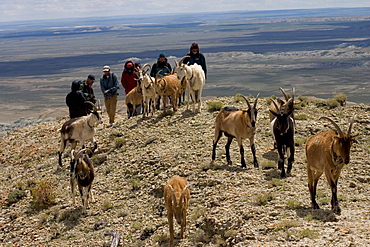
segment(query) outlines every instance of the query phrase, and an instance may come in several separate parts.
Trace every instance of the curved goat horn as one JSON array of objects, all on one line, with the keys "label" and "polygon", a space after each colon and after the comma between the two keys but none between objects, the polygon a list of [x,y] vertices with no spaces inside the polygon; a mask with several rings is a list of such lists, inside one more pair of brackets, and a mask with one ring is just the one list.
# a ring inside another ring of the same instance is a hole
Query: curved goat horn
[{"label": "curved goat horn", "polygon": [[354,117],[352,117],[350,121],[350,124],[348,129],[347,136],[349,137],[351,133],[352,126],[354,122]]},{"label": "curved goat horn", "polygon": [[275,111],[276,114],[280,114],[280,110],[276,103],[274,99],[271,98],[271,100],[274,105],[276,109],[276,113]]},{"label": "curved goat horn", "polygon": [[183,62],[184,59],[189,57],[191,56],[184,56],[184,57],[180,59],[179,64],[181,66]]},{"label": "curved goat horn", "polygon": [[260,93],[258,93],[255,100],[253,108],[256,109],[258,97],[259,97]]},{"label": "curved goat horn", "polygon": [[95,107],[95,103],[94,105],[93,103],[89,101],[87,101],[83,102],[89,104],[93,106],[94,111],[97,111],[98,110],[96,106]]},{"label": "curved goat horn", "polygon": [[289,97],[288,96],[284,90],[284,89],[280,87],[279,89],[282,93],[286,101],[288,101]]},{"label": "curved goat horn", "polygon": [[319,120],[324,119],[325,119],[331,122],[337,130],[340,137],[340,138],[344,138],[343,132],[342,131],[336,122],[328,117],[320,117]]},{"label": "curved goat horn", "polygon": [[170,185],[167,186],[170,188],[172,194],[172,198],[174,206],[177,207],[177,203],[175,193],[172,186]]},{"label": "curved goat horn", "polygon": [[245,100],[249,108],[250,110],[251,108],[251,106],[248,100],[245,96],[241,94],[241,95]]}]

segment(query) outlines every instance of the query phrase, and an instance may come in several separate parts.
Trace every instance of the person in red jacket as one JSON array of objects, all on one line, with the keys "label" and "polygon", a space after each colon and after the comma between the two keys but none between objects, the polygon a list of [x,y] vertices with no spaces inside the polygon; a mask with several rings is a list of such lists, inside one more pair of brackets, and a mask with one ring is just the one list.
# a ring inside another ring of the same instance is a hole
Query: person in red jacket
[{"label": "person in red jacket", "polygon": [[[127,60],[125,64],[123,70],[121,78],[121,83],[123,87],[125,90],[126,95],[134,88],[137,86],[137,83],[135,79],[137,78],[136,74],[134,73],[140,71],[136,67],[134,62],[130,60]],[[141,107],[138,107],[136,111],[137,111],[137,114],[140,114],[141,110]]]},{"label": "person in red jacket", "polygon": [[126,95],[134,88],[136,87],[137,83],[135,79],[137,78],[136,74],[133,72],[138,72],[138,70],[139,69],[135,68],[135,65],[133,61],[130,60],[125,63],[121,78],[121,83],[125,90]]}]

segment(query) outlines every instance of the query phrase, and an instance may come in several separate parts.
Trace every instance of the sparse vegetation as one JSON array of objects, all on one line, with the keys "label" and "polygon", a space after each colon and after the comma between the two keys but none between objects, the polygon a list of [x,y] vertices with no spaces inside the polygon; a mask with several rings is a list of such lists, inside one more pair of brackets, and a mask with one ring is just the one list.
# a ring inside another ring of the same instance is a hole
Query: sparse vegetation
[{"label": "sparse vegetation", "polygon": [[346,103],[347,99],[347,95],[343,93],[339,93],[335,95],[334,98],[340,105],[340,106],[344,106]]},{"label": "sparse vegetation", "polygon": [[43,180],[38,183],[37,183],[36,187],[31,189],[33,199],[31,202],[32,207],[36,210],[39,210],[47,208],[55,204],[56,194],[56,190],[55,182]]},{"label": "sparse vegetation", "polygon": [[207,108],[208,112],[213,112],[221,110],[223,107],[223,103],[221,102],[207,102]]}]

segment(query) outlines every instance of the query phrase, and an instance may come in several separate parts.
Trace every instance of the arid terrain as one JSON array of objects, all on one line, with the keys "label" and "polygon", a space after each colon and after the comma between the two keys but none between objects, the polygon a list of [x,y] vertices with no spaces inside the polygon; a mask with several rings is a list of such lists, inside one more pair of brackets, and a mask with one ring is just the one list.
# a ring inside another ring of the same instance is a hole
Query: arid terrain
[{"label": "arid terrain", "polygon": [[[44,122],[11,131],[0,139],[0,199],[0,246],[109,246],[110,236],[103,236],[107,232],[118,232],[121,237],[120,246],[168,246],[169,234],[163,195],[163,187],[169,178],[175,175],[185,176],[188,180],[191,196],[187,217],[186,239],[179,240],[179,225],[175,225],[175,246],[370,246],[370,176],[369,155],[370,107],[363,104],[349,104],[329,110],[316,99],[304,97],[295,100],[304,102],[296,105],[296,145],[295,160],[291,175],[284,179],[280,178],[277,168],[277,153],[274,149],[269,123],[267,98],[260,98],[258,102],[259,111],[257,124],[256,147],[260,168],[253,168],[248,139],[244,141],[247,169],[241,168],[239,150],[235,140],[231,146],[232,165],[226,165],[224,146],[227,138],[221,138],[217,150],[216,165],[210,165],[216,112],[206,111],[210,102],[222,102],[224,106],[248,107],[238,96],[210,99],[203,103],[202,112],[194,115],[183,106],[177,112],[164,115],[161,110],[153,116],[143,118],[139,116],[127,119],[125,113],[118,113],[115,128],[107,128],[107,115],[103,114],[104,123],[97,127],[96,134],[98,149],[93,158],[96,175],[93,186],[95,201],[91,203],[86,215],[82,215],[81,198],[76,192],[77,206],[73,208],[69,180],[69,160],[67,156],[63,159],[64,165],[61,169],[57,161],[57,153],[59,146],[59,128],[67,120],[67,116],[54,121]],[[341,215],[333,214],[330,209],[331,192],[323,175],[318,183],[318,202],[322,209],[312,210],[307,186],[306,161],[304,149],[307,138],[320,131],[332,128],[331,124],[324,120],[319,120],[319,116],[326,116],[335,120],[343,130],[347,130],[350,117],[355,117],[353,133],[358,134],[357,141],[352,147],[351,161],[342,171],[338,184],[338,195],[342,211]]]}]

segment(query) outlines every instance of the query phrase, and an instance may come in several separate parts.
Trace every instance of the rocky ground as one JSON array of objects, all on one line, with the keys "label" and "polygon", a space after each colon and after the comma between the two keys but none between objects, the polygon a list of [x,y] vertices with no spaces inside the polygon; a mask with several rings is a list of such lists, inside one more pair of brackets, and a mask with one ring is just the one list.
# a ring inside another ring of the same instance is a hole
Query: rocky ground
[{"label": "rocky ground", "polygon": [[[104,246],[111,240],[111,236],[104,236],[106,232],[118,232],[121,237],[120,246],[168,246],[169,236],[167,220],[163,197],[163,187],[169,178],[175,175],[185,176],[190,186],[191,196],[187,217],[186,239],[179,240],[179,226],[176,224],[176,246],[361,246],[370,245],[370,191],[369,143],[370,119],[369,107],[362,104],[349,105],[331,110],[317,106],[312,100],[305,106],[296,108],[296,156],[291,176],[281,180],[277,168],[277,151],[272,149],[273,144],[269,126],[267,99],[260,99],[256,141],[257,155],[260,167],[253,169],[248,140],[244,141],[247,169],[241,168],[239,150],[235,141],[231,144],[231,156],[234,163],[230,166],[226,165],[224,146],[227,138],[221,138],[217,151],[216,165],[210,165],[215,116],[217,112],[207,112],[207,103],[214,102],[245,108],[246,104],[235,97],[212,98],[203,104],[202,113],[192,114],[182,106],[177,113],[165,115],[160,112],[153,117],[127,119],[125,114],[119,112],[115,128],[107,128],[107,116],[103,115],[104,123],[98,127],[96,137],[99,147],[93,158],[96,174],[93,186],[95,201],[91,203],[86,215],[82,215],[81,200],[76,193],[77,207],[72,206],[69,179],[69,159],[65,156],[63,168],[59,168],[57,161],[57,152],[59,145],[59,129],[67,117],[57,120],[40,123],[8,132],[1,140],[0,151],[0,206],[0,246]],[[360,135],[352,148],[351,161],[343,170],[339,181],[338,190],[342,215],[333,214],[330,210],[331,193],[324,177],[320,179],[318,187],[318,199],[321,209],[315,211],[311,208],[307,183],[304,144],[308,137],[332,126],[327,122],[318,120],[321,115],[333,118],[343,129],[347,130],[349,117],[356,116],[353,132]],[[36,200],[36,194],[45,196],[44,204]]]}]

